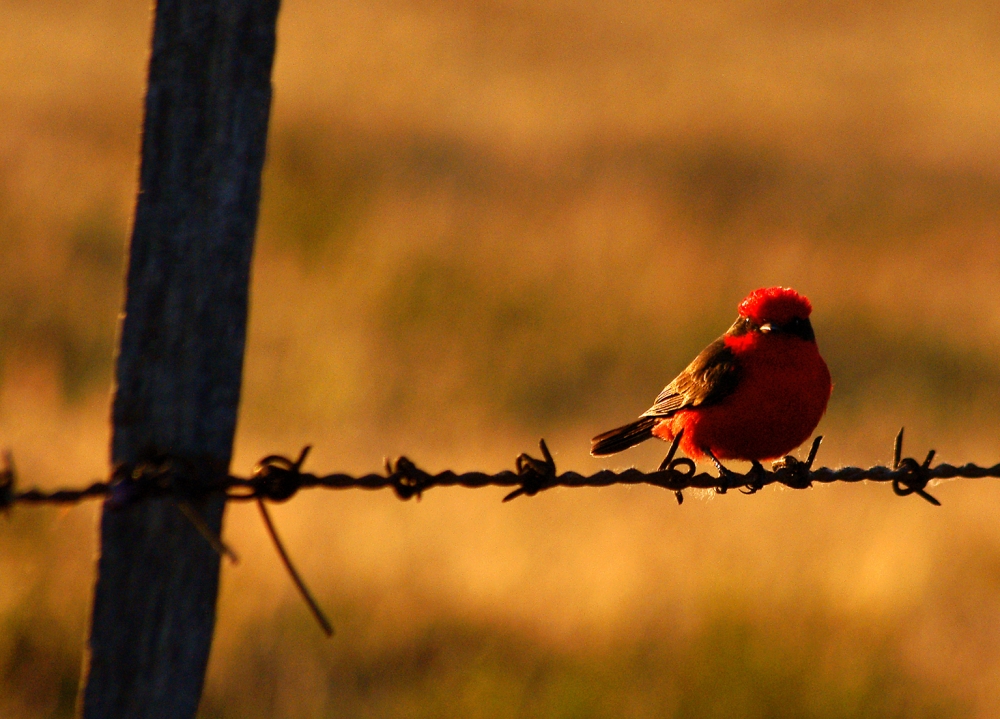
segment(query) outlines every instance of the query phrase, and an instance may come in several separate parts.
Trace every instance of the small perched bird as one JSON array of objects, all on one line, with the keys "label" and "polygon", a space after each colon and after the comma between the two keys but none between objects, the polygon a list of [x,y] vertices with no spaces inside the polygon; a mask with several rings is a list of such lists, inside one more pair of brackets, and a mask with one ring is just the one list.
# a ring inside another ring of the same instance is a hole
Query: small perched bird
[{"label": "small perched bird", "polygon": [[812,309],[809,300],[790,288],[772,287],[755,290],[739,304],[737,320],[722,336],[703,350],[659,395],[652,406],[638,420],[593,437],[591,453],[595,457],[617,453],[655,436],[669,442],[683,431],[679,447],[692,459],[708,457],[724,471],[718,459],[749,460],[759,467],[759,461],[782,457],[809,438],[825,411],[832,389],[830,373],[818,350],[809,317]]}]

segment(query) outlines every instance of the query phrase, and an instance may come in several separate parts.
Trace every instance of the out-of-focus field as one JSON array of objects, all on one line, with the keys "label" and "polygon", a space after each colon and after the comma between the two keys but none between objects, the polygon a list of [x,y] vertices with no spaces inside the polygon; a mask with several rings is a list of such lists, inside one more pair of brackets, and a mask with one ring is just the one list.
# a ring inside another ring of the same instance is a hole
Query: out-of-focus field
[{"label": "out-of-focus field", "polygon": [[[317,470],[371,471],[402,452],[427,468],[500,470],[544,435],[563,469],[656,465],[664,447],[642,447],[603,463],[588,457],[589,437],[638,414],[694,353],[728,326],[744,293],[767,284],[791,284],[814,300],[814,325],[836,381],[819,460],[828,465],[886,462],[897,427],[907,425],[907,450],[918,457],[933,446],[943,462],[1000,461],[1000,12],[992,3],[702,2],[559,0],[286,0],[281,17],[271,141],[264,185],[244,394],[234,469],[246,473],[259,456],[316,445],[309,466]],[[1000,709],[1000,483],[968,480],[935,487],[941,509],[875,484],[687,498],[643,487],[551,492],[501,505],[502,490],[432,490],[419,502],[401,503],[389,493],[310,493],[274,510],[288,546],[338,627],[334,640],[324,640],[290,587],[251,507],[232,508],[225,533],[244,561],[224,568],[218,630],[201,717],[996,717]],[[24,481],[45,486],[80,483],[106,473],[108,397],[125,243],[134,196],[149,15],[146,4],[103,0],[0,0],[0,444],[12,448]],[[93,577],[96,504],[64,510],[16,508],[0,521],[0,717],[71,716]]]}]

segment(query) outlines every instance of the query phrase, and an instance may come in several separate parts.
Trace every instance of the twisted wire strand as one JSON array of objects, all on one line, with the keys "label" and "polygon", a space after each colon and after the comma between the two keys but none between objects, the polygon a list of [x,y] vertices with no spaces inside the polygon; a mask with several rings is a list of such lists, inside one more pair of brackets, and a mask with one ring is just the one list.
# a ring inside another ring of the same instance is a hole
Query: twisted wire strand
[{"label": "twisted wire strand", "polygon": [[[925,490],[932,480],[960,478],[1000,478],[1000,463],[987,468],[970,463],[959,466],[944,463],[931,466],[935,453],[932,449],[923,462],[902,455],[903,430],[896,436],[893,466],[812,468],[822,437],[815,438],[806,462],[788,456],[766,469],[758,465],[744,474],[720,467],[719,475],[695,471],[695,463],[686,458],[674,458],[680,437],[676,437],[665,460],[658,469],[647,473],[639,469],[603,470],[587,475],[572,471],[559,473],[544,440],[540,440],[541,459],[524,454],[517,457],[514,469],[491,474],[477,471],[458,473],[448,470],[433,474],[423,470],[406,457],[386,462],[385,472],[357,476],[343,473],[318,475],[300,470],[310,449],[307,445],[296,460],[274,454],[260,460],[249,478],[220,474],[201,486],[198,492],[224,492],[231,501],[286,501],[305,488],[380,490],[391,487],[400,499],[411,499],[434,487],[480,488],[490,486],[513,488],[504,501],[558,487],[606,487],[618,484],[648,484],[678,493],[690,488],[713,489],[722,494],[732,488],[751,494],[773,483],[801,490],[817,483],[873,481],[890,482],[897,496],[915,494],[934,504],[940,503]],[[114,504],[126,504],[148,496],[171,496],[192,499],[189,462],[160,458],[133,466],[116,468],[110,481],[97,481],[81,489],[33,490],[17,491],[13,462],[8,452],[0,472],[0,510],[16,504],[68,504],[102,496]]]},{"label": "twisted wire strand", "polygon": [[717,463],[718,475],[697,471],[693,460],[675,457],[682,434],[676,436],[666,457],[656,470],[648,473],[634,468],[619,471],[603,470],[587,476],[576,472],[557,473],[555,463],[544,440],[540,440],[541,459],[523,453],[515,459],[515,470],[496,473],[445,471],[430,475],[404,456],[386,463],[384,473],[355,476],[339,473],[321,476],[301,471],[311,447],[306,446],[295,460],[278,454],[262,458],[248,479],[210,470],[205,464],[182,457],[157,456],[115,467],[110,480],[95,482],[81,489],[33,490],[17,491],[13,457],[5,451],[0,468],[0,513],[17,504],[75,504],[91,498],[103,497],[108,508],[124,507],[148,497],[169,497],[218,553],[237,563],[236,554],[206,525],[191,502],[208,493],[223,492],[230,501],[256,501],[265,526],[295,586],[327,637],[335,631],[293,564],[265,507],[265,501],[284,502],[303,489],[312,488],[374,490],[392,488],[400,499],[419,498],[424,491],[434,487],[460,486],[470,488],[493,486],[514,488],[502,501],[509,501],[521,495],[531,496],[553,487],[605,487],[617,484],[646,484],[673,491],[679,504],[683,502],[683,490],[691,488],[713,489],[721,494],[733,488],[751,495],[768,485],[778,483],[799,490],[818,483],[873,481],[891,482],[894,493],[900,496],[915,494],[936,506],[941,503],[926,491],[927,484],[936,479],[1000,477],[1000,463],[992,466],[932,464],[936,452],[931,449],[923,462],[902,455],[903,429],[895,438],[892,466],[825,468],[812,469],[823,437],[815,437],[805,462],[789,456],[772,464],[770,471],[756,462],[748,473],[736,473]]}]

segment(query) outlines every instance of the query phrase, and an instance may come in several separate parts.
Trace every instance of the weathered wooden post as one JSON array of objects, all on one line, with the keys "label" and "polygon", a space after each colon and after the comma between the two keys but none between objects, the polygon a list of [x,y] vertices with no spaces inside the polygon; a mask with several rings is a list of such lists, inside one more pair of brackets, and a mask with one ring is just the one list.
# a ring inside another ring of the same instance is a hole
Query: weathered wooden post
[{"label": "weathered wooden post", "polygon": [[[271,96],[270,80],[279,0],[157,0],[145,107],[139,191],[130,246],[124,318],[121,327],[113,411],[112,461],[131,463],[152,452],[184,459],[202,478],[229,468],[240,394],[247,312],[249,272],[257,215]],[[154,499],[115,509],[106,504],[101,518],[101,546],[81,711],[85,718],[193,717],[198,706],[213,633],[220,558],[171,499]],[[221,531],[224,502],[218,495],[196,506],[213,532]]]}]

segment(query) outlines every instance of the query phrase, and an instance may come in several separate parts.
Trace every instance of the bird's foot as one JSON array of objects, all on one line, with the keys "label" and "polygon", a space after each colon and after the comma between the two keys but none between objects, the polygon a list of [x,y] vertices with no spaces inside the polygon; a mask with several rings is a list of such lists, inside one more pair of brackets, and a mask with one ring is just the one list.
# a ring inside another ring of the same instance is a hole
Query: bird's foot
[{"label": "bird's foot", "polygon": [[682,428],[674,437],[671,443],[668,453],[664,459],[660,464],[657,471],[664,471],[673,468],[674,458],[684,433]]},{"label": "bird's foot", "polygon": [[[680,475],[683,480],[694,476],[696,469],[696,465],[692,460],[683,457],[679,458],[675,458],[676,453],[683,435],[683,429],[681,429],[673,439],[667,455],[658,467],[657,472],[663,472],[668,471],[676,473]],[[680,488],[675,490],[675,496],[678,504],[682,504],[684,500],[683,494]],[[687,486],[685,482],[682,486]],[[669,488],[669,484],[665,485]]]},{"label": "bird's foot", "polygon": [[752,466],[750,471],[746,476],[747,480],[745,489],[740,490],[745,494],[753,494],[759,491],[763,488],[766,475],[766,471],[759,461],[752,459]]},{"label": "bird's foot", "polygon": [[734,485],[732,477],[736,474],[725,467],[713,453],[705,447],[704,452],[713,463],[719,472],[719,478],[720,482],[717,491],[720,494],[726,494],[728,489]]},{"label": "bird's foot", "polygon": [[811,486],[810,473],[823,437],[817,435],[812,444],[807,459],[802,461],[793,456],[788,455],[772,463],[772,473],[784,475],[777,480],[789,486],[795,488],[807,488]]}]

